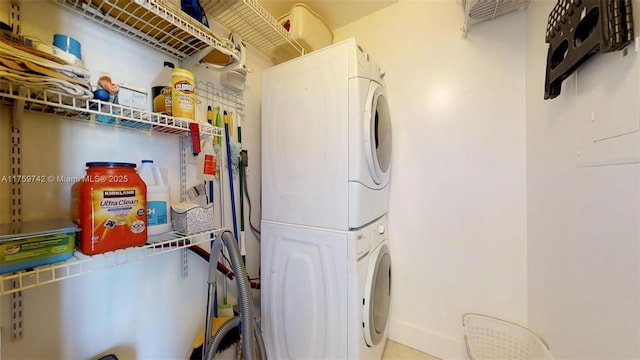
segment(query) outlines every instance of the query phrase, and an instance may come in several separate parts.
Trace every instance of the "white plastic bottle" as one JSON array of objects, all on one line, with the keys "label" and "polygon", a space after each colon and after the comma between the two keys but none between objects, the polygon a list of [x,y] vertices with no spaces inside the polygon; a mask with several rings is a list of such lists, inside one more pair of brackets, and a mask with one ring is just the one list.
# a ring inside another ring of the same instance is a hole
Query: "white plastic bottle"
[{"label": "white plastic bottle", "polygon": [[169,115],[172,115],[172,72],[174,68],[174,64],[170,62],[165,61],[162,70],[153,81],[151,85],[152,111]]},{"label": "white plastic bottle", "polygon": [[159,168],[153,164],[153,160],[142,160],[142,163],[138,170],[138,174],[143,180],[147,186],[147,231],[149,236],[163,233],[171,230],[170,195],[170,188],[165,183]]},{"label": "white plastic bottle", "polygon": [[198,174],[203,180],[208,181],[216,181],[216,154],[213,145],[212,139],[209,138],[204,141],[204,143],[202,147],[202,151],[199,155],[198,160],[198,165],[199,169]]}]

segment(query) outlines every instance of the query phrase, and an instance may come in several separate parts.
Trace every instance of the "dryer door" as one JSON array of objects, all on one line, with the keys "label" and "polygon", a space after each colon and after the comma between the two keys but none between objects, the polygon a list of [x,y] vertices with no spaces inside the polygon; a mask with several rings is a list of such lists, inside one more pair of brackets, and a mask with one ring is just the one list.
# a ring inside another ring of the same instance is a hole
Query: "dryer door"
[{"label": "dryer door", "polygon": [[371,81],[365,106],[364,129],[365,150],[367,154],[368,167],[372,178],[376,184],[386,183],[388,180],[391,161],[391,122],[389,109],[386,94],[386,90],[378,83]]},{"label": "dryer door", "polygon": [[364,333],[365,342],[370,347],[379,344],[384,338],[389,315],[391,288],[391,261],[388,247],[386,243],[381,243],[370,255],[369,270],[367,274],[367,280],[365,288],[363,303],[364,307],[363,311]]}]

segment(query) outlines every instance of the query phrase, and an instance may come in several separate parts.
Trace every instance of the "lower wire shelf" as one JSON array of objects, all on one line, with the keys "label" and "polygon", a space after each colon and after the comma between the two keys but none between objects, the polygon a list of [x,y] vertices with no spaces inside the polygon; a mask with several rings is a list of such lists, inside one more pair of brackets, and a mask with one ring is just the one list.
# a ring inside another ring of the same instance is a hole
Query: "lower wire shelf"
[{"label": "lower wire shelf", "polygon": [[181,249],[185,249],[195,245],[211,242],[211,235],[216,236],[220,230],[215,230],[188,235],[172,232],[149,237],[149,241],[145,245],[127,248],[90,256],[77,251],[72,258],[63,262],[40,266],[36,268],[0,275],[0,295],[9,294],[46,284],[126,264]]}]

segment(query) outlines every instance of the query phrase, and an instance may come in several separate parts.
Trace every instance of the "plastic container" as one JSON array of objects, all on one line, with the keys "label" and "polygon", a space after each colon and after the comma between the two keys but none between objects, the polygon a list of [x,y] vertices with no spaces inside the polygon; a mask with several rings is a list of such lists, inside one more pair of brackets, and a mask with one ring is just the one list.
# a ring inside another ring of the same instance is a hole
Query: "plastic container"
[{"label": "plastic container", "polygon": [[153,164],[153,160],[142,160],[142,163],[138,170],[139,175],[145,183],[147,188],[147,235],[151,236],[171,231],[170,191],[170,187],[165,184],[159,168]]},{"label": "plastic container", "polygon": [[201,5],[198,0],[181,0],[181,10],[188,14],[193,18],[208,28],[209,26],[208,19],[205,11]]},{"label": "plastic container", "polygon": [[213,142],[211,138],[207,138],[204,142],[201,152],[198,157],[198,169],[199,167],[198,175],[202,180],[209,181],[216,181],[216,154],[213,146]]},{"label": "plastic container", "polygon": [[0,273],[7,273],[63,261],[72,257],[75,246],[75,237],[79,227],[67,220],[45,220],[43,221],[35,221],[0,224]]},{"label": "plastic container", "polygon": [[174,68],[174,64],[170,62],[164,62],[163,69],[153,81],[151,86],[152,106],[152,111],[169,115],[171,115],[172,109],[171,103],[172,97],[171,98],[172,78],[172,72]]},{"label": "plastic container", "polygon": [[82,60],[81,51],[81,45],[79,41],[67,35],[63,34],[54,34],[53,39],[53,45],[58,48],[68,53],[73,55],[79,59]]},{"label": "plastic container", "polygon": [[[119,84],[119,91],[113,102],[124,106],[120,114],[127,116],[131,116],[135,118],[140,116],[138,112],[133,108],[144,109],[147,107],[147,93],[146,89],[128,84]],[[147,130],[151,128],[151,125],[146,123],[121,118],[118,125],[139,129]]]},{"label": "plastic container", "polygon": [[185,69],[175,68],[172,72],[172,87],[171,91],[172,97],[171,104],[173,117],[182,118],[190,120],[195,120],[195,81],[193,73]]},{"label": "plastic container", "polygon": [[136,165],[129,163],[103,162],[88,162],[87,166],[86,175],[72,186],[72,218],[81,228],[79,243],[79,248],[84,254],[91,255],[128,247],[143,245],[147,239],[146,185],[136,171]]},{"label": "plastic container", "polygon": [[293,5],[289,11],[277,20],[288,31],[290,36],[300,44],[307,52],[311,52],[329,45],[333,43],[333,33],[325,20],[307,6],[308,5],[298,3]]},{"label": "plastic container", "polygon": [[129,107],[141,109],[145,109],[147,106],[147,91],[143,88],[135,86],[128,84],[119,84],[119,91],[116,97],[115,102],[118,104]]},{"label": "plastic container", "polygon": [[471,360],[513,359],[531,360],[554,360],[546,342],[528,328],[512,322],[487,315],[472,313],[464,313],[462,319],[464,334],[464,339],[468,355]]},{"label": "plastic container", "polygon": [[172,213],[172,221],[176,232],[183,234],[188,235],[214,230],[214,211],[213,204],[209,204],[205,206],[189,203],[180,203],[176,204],[173,204],[171,209]]}]

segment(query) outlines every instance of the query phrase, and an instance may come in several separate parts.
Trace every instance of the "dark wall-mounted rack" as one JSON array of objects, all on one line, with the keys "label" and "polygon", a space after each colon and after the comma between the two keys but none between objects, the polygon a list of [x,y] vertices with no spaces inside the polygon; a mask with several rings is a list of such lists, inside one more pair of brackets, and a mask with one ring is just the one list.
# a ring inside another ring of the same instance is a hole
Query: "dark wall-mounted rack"
[{"label": "dark wall-mounted rack", "polygon": [[583,62],[596,53],[603,53],[620,50],[627,46],[633,39],[633,27],[632,0],[559,0],[549,16],[546,34],[546,41],[549,45],[547,60],[544,98],[549,100],[560,95],[562,82],[576,70]]}]

